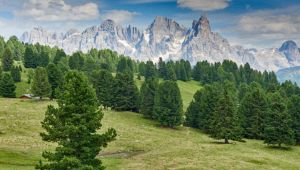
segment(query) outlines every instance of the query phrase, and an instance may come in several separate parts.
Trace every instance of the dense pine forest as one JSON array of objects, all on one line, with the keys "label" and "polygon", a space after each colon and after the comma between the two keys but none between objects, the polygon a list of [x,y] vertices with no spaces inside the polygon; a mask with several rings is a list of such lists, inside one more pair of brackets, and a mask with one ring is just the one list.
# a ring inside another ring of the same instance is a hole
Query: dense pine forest
[{"label": "dense pine forest", "polygon": [[[92,49],[87,53],[77,52],[68,56],[63,50],[37,44],[33,45],[21,43],[15,36],[6,41],[0,37],[0,54],[1,58],[0,81],[0,96],[7,98],[14,98],[21,97],[16,94],[16,83],[26,80],[21,76],[27,75],[26,82],[30,87],[29,93],[41,101],[46,99],[57,101],[59,107],[49,106],[46,112],[42,125],[46,132],[41,134],[41,140],[49,142],[55,142],[59,145],[53,153],[44,152],[43,157],[48,161],[39,163],[35,168],[44,169],[73,167],[89,169],[97,168],[102,169],[101,161],[95,158],[100,151],[102,147],[106,147],[109,142],[116,139],[118,132],[112,128],[100,135],[94,132],[101,128],[102,110],[113,110],[118,112],[129,111],[138,113],[149,119],[157,122],[161,128],[171,128],[175,130],[179,127],[184,126],[195,128],[215,139],[220,140],[227,144],[233,141],[243,141],[245,138],[263,140],[266,145],[274,149],[300,144],[300,87],[290,81],[279,83],[274,72],[262,72],[252,69],[249,64],[239,65],[226,59],[221,63],[210,63],[202,61],[193,66],[186,60],[174,61],[164,61],[160,58],[159,63],[136,61],[110,50],[100,50]],[[199,82],[203,87],[194,94],[194,98],[185,112],[183,108],[182,96],[176,80],[187,82],[193,80]],[[135,83],[135,79],[144,80],[140,88]],[[77,115],[73,113],[86,113]]]}]

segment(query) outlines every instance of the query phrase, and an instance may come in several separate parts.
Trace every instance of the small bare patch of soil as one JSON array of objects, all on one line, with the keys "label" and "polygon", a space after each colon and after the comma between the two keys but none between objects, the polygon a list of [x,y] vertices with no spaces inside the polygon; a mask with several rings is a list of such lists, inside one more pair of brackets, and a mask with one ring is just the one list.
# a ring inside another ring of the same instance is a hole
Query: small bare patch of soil
[{"label": "small bare patch of soil", "polygon": [[107,157],[122,158],[127,158],[131,157],[144,153],[144,151],[142,150],[131,150],[129,151],[124,151],[110,152],[106,152],[99,154],[99,157]]}]

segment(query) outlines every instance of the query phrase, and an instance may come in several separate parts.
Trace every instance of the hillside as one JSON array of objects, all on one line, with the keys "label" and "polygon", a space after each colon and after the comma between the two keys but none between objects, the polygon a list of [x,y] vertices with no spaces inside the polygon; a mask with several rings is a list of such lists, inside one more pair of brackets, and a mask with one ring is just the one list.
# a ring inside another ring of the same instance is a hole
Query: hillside
[{"label": "hillside", "polygon": [[[196,169],[202,168],[209,169],[299,169],[300,147],[292,147],[290,151],[284,150],[271,149],[265,146],[262,141],[252,140],[248,140],[244,143],[240,142],[235,142],[230,145],[225,145],[221,144],[199,131],[185,127],[181,127],[176,130],[159,127],[157,123],[149,120],[144,119],[141,115],[129,112],[123,112],[105,111],[105,115],[103,121],[103,131],[109,127],[113,127],[117,130],[118,134],[117,140],[109,144],[108,148],[104,149],[100,156],[107,168],[108,169]],[[40,158],[41,151],[47,148],[51,149],[54,145],[42,141],[38,133],[42,131],[40,124],[47,106],[56,102],[45,101],[39,102],[31,100],[11,99],[0,99],[0,169],[33,169]],[[196,90],[201,88],[196,82],[192,81],[187,83],[183,82],[178,82],[184,102],[184,108],[186,108]]]}]

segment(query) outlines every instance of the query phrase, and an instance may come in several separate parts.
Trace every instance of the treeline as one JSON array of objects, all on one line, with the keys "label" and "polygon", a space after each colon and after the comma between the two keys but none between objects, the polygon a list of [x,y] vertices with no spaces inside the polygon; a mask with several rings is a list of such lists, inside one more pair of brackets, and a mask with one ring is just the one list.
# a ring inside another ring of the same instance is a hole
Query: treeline
[{"label": "treeline", "polygon": [[[200,129],[217,139],[223,139],[227,143],[231,140],[240,140],[244,137],[254,139],[260,139],[269,144],[289,144],[300,143],[300,90],[297,85],[289,81],[280,84],[277,80],[275,73],[266,71],[262,72],[253,69],[247,64],[240,66],[233,62],[226,60],[221,63],[212,64],[205,61],[199,62],[192,68],[190,63],[184,60],[176,61],[164,61],[160,58],[157,64],[151,61],[143,62],[138,62],[109,50],[99,50],[93,49],[86,53],[77,52],[71,55],[65,54],[63,50],[42,46],[38,44],[34,45],[23,44],[12,38],[6,42],[0,38],[0,48],[2,68],[0,74],[0,94],[4,97],[15,97],[15,82],[21,82],[21,72],[27,72],[27,82],[31,84],[31,93],[41,98],[46,97],[57,98],[57,90],[65,80],[65,75],[71,70],[84,73],[95,89],[99,105],[119,111],[130,111],[139,112],[147,118],[156,120],[163,126],[174,128],[183,124],[192,127]],[[193,80],[200,82],[204,87],[196,93],[185,114],[183,112],[181,95],[176,80],[188,81]],[[140,79],[145,78],[140,90],[135,83],[135,75]],[[13,61],[22,61],[25,69]]]}]

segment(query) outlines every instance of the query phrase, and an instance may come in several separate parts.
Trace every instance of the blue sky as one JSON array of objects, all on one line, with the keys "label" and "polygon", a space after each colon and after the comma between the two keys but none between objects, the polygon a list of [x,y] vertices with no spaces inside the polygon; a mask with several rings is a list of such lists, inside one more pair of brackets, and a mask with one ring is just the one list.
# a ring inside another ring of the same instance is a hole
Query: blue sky
[{"label": "blue sky", "polygon": [[295,40],[300,46],[300,0],[0,0],[0,35],[7,37],[14,35],[20,36],[24,31],[28,31],[37,26],[41,26],[52,31],[60,32],[64,32],[72,28],[76,28],[81,30],[94,25],[99,25],[104,19],[112,19],[121,25],[131,25],[136,26],[141,30],[145,29],[153,20],[157,16],[164,16],[173,19],[179,23],[189,28],[193,19],[197,19],[204,14],[209,18],[214,32],[218,32],[230,41],[231,44],[257,48],[272,47],[278,47],[286,40]]}]

